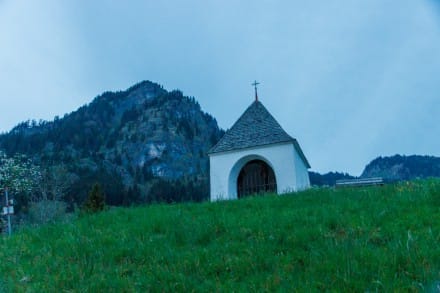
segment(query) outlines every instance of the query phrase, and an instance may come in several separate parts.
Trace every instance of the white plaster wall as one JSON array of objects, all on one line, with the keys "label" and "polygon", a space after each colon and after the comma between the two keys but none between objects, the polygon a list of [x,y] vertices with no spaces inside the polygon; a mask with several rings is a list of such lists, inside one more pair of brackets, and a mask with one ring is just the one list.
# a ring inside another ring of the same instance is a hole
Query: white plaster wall
[{"label": "white plaster wall", "polygon": [[304,190],[310,187],[310,181],[308,171],[308,169],[304,162],[301,158],[298,152],[294,149],[295,166],[296,170],[296,191],[299,191]]},{"label": "white plaster wall", "polygon": [[233,199],[237,199],[237,193],[236,186],[239,173],[243,166],[249,161],[257,159],[264,161],[272,168],[275,174],[277,185],[277,194],[306,189],[310,184],[307,169],[295,149],[293,143],[285,143],[283,144],[276,144],[268,146],[259,147],[236,151],[212,154],[210,156],[210,171],[211,201]]}]

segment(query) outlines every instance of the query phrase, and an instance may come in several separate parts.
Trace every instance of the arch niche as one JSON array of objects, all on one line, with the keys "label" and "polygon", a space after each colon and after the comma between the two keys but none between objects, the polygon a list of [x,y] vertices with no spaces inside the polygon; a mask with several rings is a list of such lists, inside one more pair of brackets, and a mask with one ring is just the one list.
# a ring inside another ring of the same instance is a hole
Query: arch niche
[{"label": "arch niche", "polygon": [[273,168],[269,161],[262,157],[253,155],[243,158],[235,164],[231,171],[229,179],[229,189],[231,193],[235,195],[236,198],[241,198],[252,194],[265,193],[277,193],[277,185],[276,176]]}]

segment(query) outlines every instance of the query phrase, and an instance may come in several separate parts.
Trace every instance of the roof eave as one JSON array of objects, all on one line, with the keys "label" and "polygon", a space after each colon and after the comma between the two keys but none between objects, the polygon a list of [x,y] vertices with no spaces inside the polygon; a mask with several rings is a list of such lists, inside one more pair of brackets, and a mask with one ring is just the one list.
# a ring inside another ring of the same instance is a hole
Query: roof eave
[{"label": "roof eave", "polygon": [[274,143],[264,144],[246,147],[240,148],[236,148],[219,151],[213,151],[211,150],[215,149],[215,145],[208,153],[208,156],[215,155],[237,151],[241,151],[251,149],[264,147],[272,145],[285,144],[293,144],[293,145],[295,149],[298,153],[301,159],[305,165],[307,169],[311,169],[311,166],[304,154],[297,140],[293,138],[290,140],[282,141]]}]

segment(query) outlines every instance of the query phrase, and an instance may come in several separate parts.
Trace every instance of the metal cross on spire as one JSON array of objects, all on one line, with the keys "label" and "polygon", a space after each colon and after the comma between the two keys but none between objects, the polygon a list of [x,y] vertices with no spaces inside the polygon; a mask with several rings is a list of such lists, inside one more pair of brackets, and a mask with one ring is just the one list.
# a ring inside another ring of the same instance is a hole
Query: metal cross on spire
[{"label": "metal cross on spire", "polygon": [[255,80],[252,84],[254,86],[255,92],[255,101],[258,101],[257,86],[257,85],[261,84]]}]

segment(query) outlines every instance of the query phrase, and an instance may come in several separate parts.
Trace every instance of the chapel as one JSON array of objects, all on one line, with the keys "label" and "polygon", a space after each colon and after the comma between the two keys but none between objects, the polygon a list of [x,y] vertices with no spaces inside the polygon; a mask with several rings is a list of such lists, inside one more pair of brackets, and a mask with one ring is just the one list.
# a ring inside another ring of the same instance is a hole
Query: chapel
[{"label": "chapel", "polygon": [[303,190],[310,187],[310,182],[308,172],[310,165],[297,140],[285,132],[280,125],[259,100],[256,88],[255,89],[255,100],[209,152],[210,166],[210,201],[237,199],[251,194],[266,193],[275,193],[279,194]]}]

